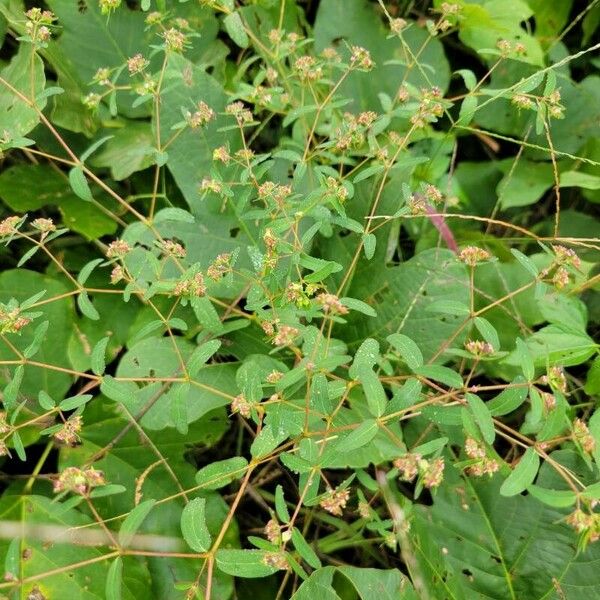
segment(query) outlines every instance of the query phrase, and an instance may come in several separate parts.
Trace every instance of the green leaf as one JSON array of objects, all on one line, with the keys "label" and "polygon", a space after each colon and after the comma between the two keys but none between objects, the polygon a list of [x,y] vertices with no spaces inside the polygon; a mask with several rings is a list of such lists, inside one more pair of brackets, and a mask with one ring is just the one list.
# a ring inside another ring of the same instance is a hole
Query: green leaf
[{"label": "green leaf", "polygon": [[186,435],[188,431],[188,423],[189,419],[188,412],[188,397],[190,389],[190,383],[185,383],[178,386],[172,397],[170,405],[171,415],[172,420],[176,428],[182,435]]},{"label": "green leaf", "polygon": [[416,374],[444,384],[452,388],[462,388],[464,384],[461,376],[455,371],[447,367],[436,365],[423,365],[413,370]]},{"label": "green leaf", "polygon": [[122,600],[122,584],[123,568],[122,557],[119,556],[113,560],[108,570],[106,580],[105,594],[106,600]]},{"label": "green leaf", "polygon": [[533,261],[528,257],[516,249],[511,249],[511,252],[517,260],[529,273],[535,277],[539,276],[539,271],[537,267]]},{"label": "green leaf", "polygon": [[344,437],[336,444],[335,448],[336,452],[349,452],[362,447],[369,443],[375,436],[378,430],[378,425],[376,419],[369,419],[360,424],[358,427],[345,437]]},{"label": "green leaf", "polygon": [[485,341],[489,343],[496,352],[500,349],[500,342],[497,331],[491,323],[482,317],[475,317],[474,321],[475,325]]},{"label": "green leaf", "polygon": [[264,561],[268,552],[261,550],[240,550],[234,549],[230,550],[220,549],[216,555],[216,563],[218,568],[223,572],[237,577],[246,578],[264,577],[272,574],[278,570],[268,564]]},{"label": "green leaf", "polygon": [[316,569],[322,567],[321,562],[317,555],[302,535],[300,531],[296,526],[292,530],[292,535],[291,539],[294,546],[302,558],[304,560],[312,567]]},{"label": "green leaf", "polygon": [[524,378],[518,377],[512,381],[510,385],[494,398],[486,404],[492,416],[496,417],[506,415],[517,409],[524,402],[527,397],[528,391],[528,386],[524,384]]},{"label": "green leaf", "polygon": [[88,202],[92,202],[94,200],[86,177],[81,167],[73,167],[69,172],[69,181],[72,191],[81,199]]},{"label": "green leaf", "polygon": [[387,341],[398,351],[409,368],[414,371],[414,370],[423,365],[423,356],[419,348],[415,342],[407,336],[397,333],[387,336]]},{"label": "green leaf", "polygon": [[90,300],[88,295],[86,291],[81,291],[77,297],[77,304],[83,315],[90,319],[95,321],[100,319],[100,315]]},{"label": "green leaf", "polygon": [[192,500],[184,507],[181,518],[181,530],[186,543],[195,551],[200,553],[207,552],[210,548],[212,541],[212,537],[209,532],[206,525],[206,498],[197,498]]},{"label": "green leaf", "polygon": [[488,406],[475,394],[467,393],[465,396],[476,422],[480,429],[484,439],[489,444],[493,444],[495,437],[495,430],[493,420]]},{"label": "green leaf", "polygon": [[82,395],[78,395],[62,400],[59,404],[59,409],[65,411],[69,411],[74,410],[84,405],[91,400],[93,396],[90,394],[86,394]]},{"label": "green leaf", "polygon": [[49,325],[49,321],[44,321],[37,326],[34,333],[32,342],[27,346],[23,352],[23,354],[26,358],[30,358],[34,356],[40,349],[45,338]]},{"label": "green leaf", "polygon": [[105,358],[107,345],[111,339],[107,336],[98,341],[94,347],[91,354],[91,367],[94,374],[100,376],[104,374],[106,367],[106,363]]},{"label": "green leaf", "polygon": [[519,362],[524,375],[527,381],[532,381],[535,375],[535,369],[533,360],[530,353],[529,349],[523,340],[519,338],[516,339],[517,354],[519,358]]},{"label": "green leaf", "polygon": [[[31,102],[41,93],[45,85],[44,66],[42,61],[35,51],[32,45],[20,43],[18,51],[12,58],[9,64],[0,71],[0,77],[17,91],[22,94]],[[18,140],[33,130],[39,121],[38,112],[29,104],[25,102],[12,91],[4,85],[0,85],[0,131],[5,132],[2,136],[9,140],[4,147],[20,147]],[[38,105],[39,110],[43,110],[47,100],[43,99]]]},{"label": "green leaf", "polygon": [[247,48],[249,44],[249,40],[241,19],[239,13],[235,11],[226,16],[223,21],[226,31],[233,41],[241,48]]},{"label": "green leaf", "polygon": [[244,457],[237,456],[222,460],[217,460],[199,470],[196,476],[196,483],[204,490],[212,490],[219,489],[228,485],[233,481],[241,478],[245,474],[248,462]]},{"label": "green leaf", "polygon": [[196,376],[198,372],[207,361],[218,351],[221,346],[221,340],[211,340],[199,346],[194,350],[187,363],[187,369],[191,377]]},{"label": "green leaf", "polygon": [[344,297],[340,298],[340,302],[345,306],[351,310],[356,311],[371,317],[376,317],[377,313],[371,306],[364,302],[353,298]]},{"label": "green leaf", "polygon": [[517,465],[501,486],[500,490],[500,494],[504,496],[513,496],[520,493],[526,489],[532,484],[539,469],[540,463],[540,458],[536,451],[532,448],[528,448],[523,455]]},{"label": "green leaf", "polygon": [[121,525],[118,536],[119,544],[124,547],[128,547],[131,543],[136,533],[156,503],[156,501],[152,499],[148,499],[137,505],[127,516]]},{"label": "green leaf", "polygon": [[283,488],[279,483],[276,488],[275,499],[275,506],[277,515],[280,520],[284,523],[289,523],[290,519],[290,515],[285,501]]},{"label": "green leaf", "polygon": [[576,500],[576,493],[570,490],[556,490],[543,488],[537,485],[532,484],[527,487],[528,494],[529,493],[538,500],[546,505],[558,508],[562,508],[572,506]]},{"label": "green leaf", "polygon": [[[349,323],[339,330],[340,337],[352,345],[358,345],[368,337],[382,341],[393,333],[402,333],[417,343],[425,361],[429,360],[448,339],[454,338],[454,344],[461,347],[464,339],[464,333],[456,333],[465,320],[459,316],[440,316],[429,310],[432,305],[440,300],[466,306],[468,315],[468,277],[465,267],[456,260],[454,253],[444,250],[425,250],[397,267],[378,266],[366,261],[358,265],[356,273],[348,290],[348,296],[365,299],[368,303],[377,307],[377,317],[368,319],[350,314],[346,318]],[[347,251],[339,247],[335,253],[340,254]]]}]

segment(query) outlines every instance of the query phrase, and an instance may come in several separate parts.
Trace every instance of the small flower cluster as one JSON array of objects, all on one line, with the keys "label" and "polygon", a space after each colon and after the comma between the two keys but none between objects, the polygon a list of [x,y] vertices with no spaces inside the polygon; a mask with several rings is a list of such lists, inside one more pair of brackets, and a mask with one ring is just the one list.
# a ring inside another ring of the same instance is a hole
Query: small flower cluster
[{"label": "small flower cluster", "polygon": [[35,43],[44,45],[51,37],[51,32],[50,27],[56,19],[55,15],[51,11],[45,10],[43,11],[39,8],[35,7],[28,10],[25,14],[27,20],[25,26],[26,33],[30,40]]},{"label": "small flower cluster", "polygon": [[285,553],[281,552],[266,552],[262,560],[264,564],[267,566],[281,570],[286,570],[290,569]]},{"label": "small flower cluster", "polygon": [[16,216],[11,216],[6,218],[0,222],[0,237],[11,235],[17,232],[17,224],[22,220]]},{"label": "small flower cluster", "polygon": [[541,381],[543,384],[548,385],[553,389],[557,390],[563,393],[567,392],[567,381],[564,369],[561,366],[555,365],[549,368],[547,375],[542,376]]},{"label": "small flower cluster", "polygon": [[484,445],[469,436],[465,441],[465,453],[469,458],[475,462],[469,466],[467,470],[470,475],[480,477],[484,475],[492,476],[496,472],[499,470],[499,464],[496,460],[487,457]]},{"label": "small flower cluster", "polygon": [[502,39],[497,42],[496,46],[500,52],[501,56],[504,58],[514,55],[521,56],[526,54],[526,48],[524,44],[520,42],[513,43],[506,39]]},{"label": "small flower cluster", "polygon": [[595,439],[591,434],[587,424],[579,418],[575,418],[573,425],[573,438],[575,442],[579,444],[584,451],[589,454],[593,453],[596,447],[596,443]]},{"label": "small flower cluster", "polygon": [[30,317],[21,313],[20,307],[15,303],[11,301],[9,304],[0,303],[0,334],[6,334],[13,333],[17,334],[33,320]]},{"label": "small flower cluster", "polygon": [[92,468],[83,470],[76,467],[69,467],[61,472],[57,480],[55,480],[53,488],[55,493],[69,491],[81,495],[86,495],[93,488],[105,485],[106,483],[103,473]]},{"label": "small flower cluster", "polygon": [[317,296],[317,301],[323,308],[323,312],[329,314],[339,314],[341,315],[348,314],[348,308],[341,303],[340,299],[336,295],[328,293],[322,293]]},{"label": "small flower cluster", "polygon": [[237,101],[227,105],[225,108],[225,113],[232,116],[237,120],[238,126],[242,127],[247,124],[253,122],[253,116],[251,110],[246,107],[241,101]]},{"label": "small flower cluster", "polygon": [[271,181],[266,181],[258,186],[258,198],[261,200],[274,202],[276,206],[280,208],[283,207],[285,200],[292,194],[292,189],[290,185],[283,185],[275,183]]},{"label": "small flower cluster", "polygon": [[203,100],[197,103],[196,111],[192,113],[188,111],[185,116],[186,121],[189,127],[193,129],[200,127],[205,126],[216,117],[214,110],[207,105]]},{"label": "small flower cluster", "polygon": [[427,91],[427,89],[421,90],[421,98],[417,112],[411,116],[410,121],[416,129],[423,128],[429,123],[435,122],[440,117],[444,114],[444,107],[440,101],[442,98],[442,91],[437,87],[433,87]]},{"label": "small flower cluster", "polygon": [[177,296],[202,297],[206,295],[206,287],[204,277],[202,273],[198,272],[191,277],[184,277],[177,283],[173,291],[173,295]]},{"label": "small flower cluster", "polygon": [[354,115],[351,113],[345,112],[341,126],[335,130],[333,138],[335,141],[335,146],[337,150],[342,151],[359,148],[364,144],[366,137],[366,131],[373,123],[377,117],[376,113],[372,111],[367,111]]},{"label": "small flower cluster", "polygon": [[586,539],[586,541],[595,542],[600,539],[600,513],[588,513],[579,508],[578,508],[566,518],[566,523],[575,529],[576,532],[583,535]]},{"label": "small flower cluster", "polygon": [[447,2],[443,2],[440,6],[438,10],[441,15],[437,23],[432,28],[434,34],[446,31],[456,24],[458,16],[461,10],[461,6],[457,4]]},{"label": "small flower cluster", "polygon": [[366,49],[362,47],[358,46],[352,46],[351,49],[350,63],[350,67],[353,68],[364,71],[368,71],[372,70],[375,64],[371,57],[370,52]]},{"label": "small flower cluster", "polygon": [[207,268],[207,276],[211,279],[216,282],[220,281],[223,276],[228,273],[232,271],[231,260],[232,256],[231,253],[224,253],[217,256],[211,265]]},{"label": "small flower cluster", "polygon": [[564,107],[560,103],[561,99],[560,90],[555,90],[544,98],[549,116],[553,118],[557,118],[559,119],[564,117]]},{"label": "small flower cluster", "polygon": [[342,516],[344,507],[345,508],[350,496],[350,491],[347,487],[343,489],[337,488],[335,489],[329,489],[321,500],[319,504],[324,510],[336,516]]},{"label": "small flower cluster", "polygon": [[78,435],[81,430],[83,424],[82,417],[78,415],[69,418],[63,425],[59,431],[54,434],[54,439],[58,442],[65,445],[72,446],[76,445],[80,440],[79,435]]},{"label": "small flower cluster", "polygon": [[117,258],[121,259],[125,257],[132,249],[130,245],[124,240],[118,239],[110,243],[106,251],[106,255],[108,259]]},{"label": "small flower cluster", "polygon": [[298,329],[292,326],[282,324],[277,326],[277,331],[275,335],[271,341],[272,344],[278,347],[282,347],[291,345],[300,333]]},{"label": "small flower cluster", "polygon": [[314,57],[306,55],[298,58],[296,60],[293,67],[298,76],[301,81],[316,81],[322,78],[323,74],[323,70]]},{"label": "small flower cluster", "polygon": [[56,231],[56,227],[52,219],[48,218],[38,218],[33,220],[31,224],[33,228],[42,233],[41,238],[44,239],[50,232]]},{"label": "small flower cluster", "polygon": [[176,28],[172,27],[165,30],[161,35],[164,41],[165,50],[169,52],[182,53],[187,43],[187,38],[185,33]]},{"label": "small flower cluster", "polygon": [[138,74],[144,71],[148,67],[149,61],[141,54],[139,53],[127,59],[127,68],[130,75]]},{"label": "small flower cluster", "polygon": [[109,14],[119,8],[121,4],[121,0],[99,0],[99,4],[102,14]]},{"label": "small flower cluster", "polygon": [[400,472],[400,478],[405,481],[412,482],[418,475],[424,486],[429,489],[437,487],[442,483],[445,466],[445,460],[441,457],[431,460],[423,459],[419,453],[408,453],[392,461],[394,465]]},{"label": "small flower cluster", "polygon": [[251,414],[252,404],[247,400],[242,393],[234,398],[231,402],[231,410],[232,414],[238,413],[245,418],[249,418]]},{"label": "small flower cluster", "polygon": [[490,259],[491,257],[490,253],[484,249],[474,246],[468,246],[461,250],[458,256],[459,260],[469,266],[474,267],[479,263]]},{"label": "small flower cluster", "polygon": [[172,240],[162,240],[159,245],[161,250],[164,254],[173,258],[180,259],[185,258],[186,254],[185,248],[179,243]]},{"label": "small flower cluster", "polygon": [[465,349],[470,353],[477,357],[488,356],[494,353],[494,348],[490,343],[479,340],[470,340],[465,343]]}]

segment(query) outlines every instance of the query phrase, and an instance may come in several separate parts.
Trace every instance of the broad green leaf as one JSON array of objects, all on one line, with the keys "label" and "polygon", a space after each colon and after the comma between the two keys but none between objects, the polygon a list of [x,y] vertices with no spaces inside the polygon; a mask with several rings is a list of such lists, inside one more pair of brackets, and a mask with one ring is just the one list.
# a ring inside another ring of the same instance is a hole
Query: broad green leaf
[{"label": "broad green leaf", "polygon": [[226,31],[233,41],[241,48],[247,48],[249,44],[249,40],[240,16],[239,12],[235,11],[226,16],[223,21]]},{"label": "broad green leaf", "polygon": [[125,547],[129,546],[135,535],[142,524],[155,505],[156,501],[151,499],[142,502],[135,507],[127,516],[121,525],[118,537],[120,545]]},{"label": "broad green leaf", "polygon": [[415,342],[405,335],[396,333],[388,336],[387,340],[399,353],[410,369],[414,370],[423,365],[423,356],[419,348]]},{"label": "broad green leaf", "polygon": [[493,444],[495,437],[495,430],[493,420],[489,408],[477,395],[468,393],[465,397],[473,414],[476,422],[480,429],[484,439],[489,444]]},{"label": "broad green leaf", "polygon": [[119,556],[113,560],[108,570],[106,581],[105,596],[107,600],[122,600],[122,587],[123,565],[122,558]]},{"label": "broad green leaf", "polygon": [[369,419],[361,424],[360,426],[338,442],[335,447],[336,452],[349,452],[365,446],[374,438],[377,433],[378,425],[375,419]]},{"label": "broad green leaf", "polygon": [[447,367],[436,365],[422,365],[413,370],[415,373],[422,376],[444,384],[452,388],[462,388],[464,384],[461,376],[455,371]]},{"label": "broad green leaf", "polygon": [[[78,232],[90,239],[95,239],[103,235],[113,233],[116,229],[116,222],[99,209],[95,204],[83,201],[75,195],[71,189],[67,178],[46,165],[42,164],[32,165],[23,165],[19,164],[5,169],[0,175],[0,198],[14,210],[20,212],[36,210],[44,206],[57,206],[62,213],[64,225],[70,229]],[[21,186],[24,179],[28,182],[28,186]]]},{"label": "broad green leaf", "polygon": [[367,261],[359,266],[347,294],[377,307],[377,318],[368,319],[350,314],[346,317],[349,322],[339,332],[341,337],[350,344],[357,345],[370,336],[382,341],[393,333],[401,333],[416,342],[426,362],[435,354],[443,343],[455,336],[455,343],[462,346],[464,334],[455,335],[465,319],[459,316],[441,316],[427,309],[438,300],[451,301],[468,306],[468,287],[467,274],[464,266],[456,261],[454,253],[443,250],[427,250],[396,267],[377,267]]},{"label": "broad green leaf", "polygon": [[243,550],[231,549],[233,550],[220,549],[216,555],[216,563],[218,568],[223,572],[243,578],[265,577],[274,573],[278,570],[268,564],[264,561],[268,552],[261,550]]},{"label": "broad green leaf", "polygon": [[522,492],[533,482],[538,471],[540,463],[540,458],[536,451],[532,448],[528,448],[523,455],[514,469],[501,486],[500,490],[500,494],[504,496],[513,496]]},{"label": "broad green leaf", "polygon": [[215,461],[200,469],[196,475],[196,483],[204,490],[210,490],[219,489],[228,485],[234,480],[242,478],[245,473],[248,463],[245,458],[239,456],[221,460]]},{"label": "broad green leaf", "polygon": [[94,200],[86,177],[81,167],[73,167],[69,172],[69,182],[72,190],[80,199],[91,203]]},{"label": "broad green leaf", "polygon": [[[44,67],[42,61],[34,51],[33,46],[28,44],[20,44],[18,52],[14,55],[9,64],[0,71],[0,76],[8,85],[0,83],[0,131],[5,132],[2,137],[7,139],[2,144],[3,148],[18,147],[22,145],[19,140],[31,131],[39,121],[38,113],[31,104],[44,88],[45,84]],[[39,111],[43,110],[46,103],[45,99],[37,105]],[[27,101],[19,97],[20,93]],[[13,87],[12,91],[8,86]]]},{"label": "broad green leaf", "polygon": [[292,534],[291,541],[303,560],[304,560],[312,567],[316,569],[322,567],[321,562],[314,550],[307,542],[298,528],[294,527],[292,530]]},{"label": "broad green leaf", "polygon": [[207,528],[205,512],[206,506],[206,499],[202,498],[197,498],[192,500],[184,507],[181,518],[181,529],[184,538],[188,545],[196,552],[205,552],[209,550],[212,542],[212,538]]},{"label": "broad green leaf", "polygon": [[517,409],[524,402],[527,397],[528,391],[528,387],[520,376],[515,379],[515,380],[494,398],[487,403],[487,407],[490,411],[491,415],[495,417],[507,415]]}]

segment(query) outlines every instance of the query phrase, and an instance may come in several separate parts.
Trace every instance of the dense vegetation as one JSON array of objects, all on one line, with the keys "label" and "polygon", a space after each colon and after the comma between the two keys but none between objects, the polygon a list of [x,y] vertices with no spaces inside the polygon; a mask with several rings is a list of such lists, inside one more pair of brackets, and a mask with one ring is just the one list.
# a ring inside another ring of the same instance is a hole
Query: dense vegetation
[{"label": "dense vegetation", "polygon": [[0,597],[33,600],[78,599],[465,600],[585,600],[600,596],[600,409],[600,360],[597,336],[600,329],[600,151],[599,0],[192,0],[50,0],[38,7],[15,0],[0,0],[0,386],[0,560],[5,561]]}]

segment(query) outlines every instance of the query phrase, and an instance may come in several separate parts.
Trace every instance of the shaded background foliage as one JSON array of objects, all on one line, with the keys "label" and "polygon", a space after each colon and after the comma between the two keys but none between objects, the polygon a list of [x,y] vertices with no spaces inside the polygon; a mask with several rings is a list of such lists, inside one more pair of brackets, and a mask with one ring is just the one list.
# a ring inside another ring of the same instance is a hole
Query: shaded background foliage
[{"label": "shaded background foliage", "polygon": [[0,593],[10,598],[380,598],[579,599],[599,594],[598,574],[600,421],[599,294],[600,87],[597,28],[600,21],[599,0],[461,0],[457,1],[277,0],[188,2],[47,0],[56,21],[17,0],[0,0],[0,130],[1,172],[0,376],[2,380],[0,536],[5,576]]}]

